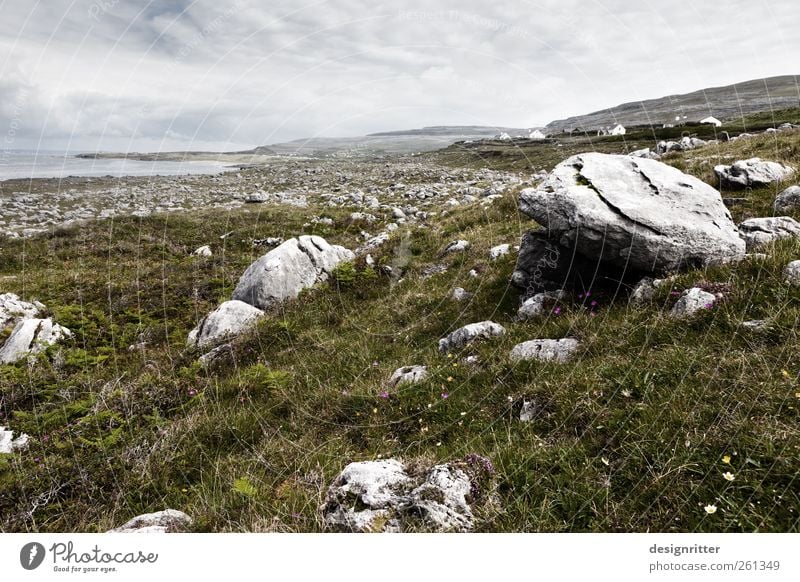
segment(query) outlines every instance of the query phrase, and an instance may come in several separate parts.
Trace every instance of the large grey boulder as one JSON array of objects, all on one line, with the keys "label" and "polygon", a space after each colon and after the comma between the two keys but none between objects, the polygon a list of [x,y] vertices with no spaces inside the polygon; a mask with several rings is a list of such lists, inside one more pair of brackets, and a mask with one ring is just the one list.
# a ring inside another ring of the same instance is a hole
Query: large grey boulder
[{"label": "large grey boulder", "polygon": [[20,434],[18,437],[14,438],[13,431],[2,426],[0,426],[0,454],[4,453],[9,454],[26,448],[30,439],[27,434]]},{"label": "large grey boulder", "polygon": [[331,245],[319,236],[304,235],[286,241],[251,264],[240,279],[233,293],[233,299],[242,301],[260,309],[267,309],[288,299],[296,298],[302,290],[327,279],[331,272],[342,262],[354,259],[354,252],[337,245]]},{"label": "large grey boulder", "polygon": [[24,319],[18,322],[12,333],[0,350],[0,364],[10,364],[23,359],[30,355],[34,355],[44,351],[48,347],[63,339],[72,337],[70,330],[53,322],[51,318],[39,319],[33,319]]},{"label": "large grey boulder", "polygon": [[539,339],[527,341],[516,345],[511,351],[510,355],[510,359],[514,362],[533,360],[548,362],[558,362],[563,363],[568,361],[576,354],[580,344],[576,338],[563,338],[561,339]]},{"label": "large grey boulder", "polygon": [[502,336],[505,332],[505,328],[499,324],[488,320],[486,321],[469,324],[452,332],[445,338],[440,339],[438,344],[440,352],[444,353],[455,349],[459,349],[478,339],[486,339],[495,336]]},{"label": "large grey boulder", "polygon": [[774,202],[774,209],[776,213],[782,213],[794,211],[800,209],[800,186],[791,186],[782,191],[776,198]]},{"label": "large grey boulder", "polygon": [[800,236],[800,223],[790,217],[784,216],[772,217],[751,218],[740,223],[738,227],[742,237],[746,243],[746,247],[748,252],[756,249],[763,245],[783,239],[796,237]]},{"label": "large grey boulder", "polygon": [[27,302],[20,299],[16,294],[10,293],[0,294],[0,332],[8,326],[16,325],[20,319],[28,319],[38,317],[41,312],[45,310],[45,306],[39,302]]},{"label": "large grey boulder", "polygon": [[223,303],[215,310],[206,316],[189,334],[187,344],[191,347],[203,347],[217,343],[226,338],[237,335],[250,328],[264,315],[263,311],[239,300],[231,300]]},{"label": "large grey boulder", "polygon": [[140,515],[133,518],[121,526],[111,530],[107,533],[169,533],[185,531],[192,525],[193,521],[191,517],[180,511],[172,509],[167,509],[158,512]]},{"label": "large grey boulder", "polygon": [[404,510],[439,531],[468,531],[472,529],[474,524],[474,517],[468,500],[471,494],[472,486],[470,478],[462,469],[445,464],[432,467],[428,473],[424,482],[411,492],[407,505]]},{"label": "large grey boulder", "polygon": [[753,158],[738,161],[730,165],[716,165],[714,170],[722,186],[733,188],[760,187],[786,179],[795,171],[791,168],[775,162],[761,160],[760,158]]},{"label": "large grey boulder", "polygon": [[696,266],[728,261],[744,256],[744,245],[718,191],[696,178],[655,160],[595,153],[575,155],[559,164],[540,186],[523,190],[520,196],[520,210],[547,228],[548,236],[562,247],[574,249],[583,256],[604,261],[628,269],[650,272],[670,271],[687,265]]},{"label": "large grey boulder", "polygon": [[671,316],[677,318],[687,318],[705,310],[712,308],[717,300],[716,296],[699,288],[695,287],[685,291],[673,307],[670,313]]}]

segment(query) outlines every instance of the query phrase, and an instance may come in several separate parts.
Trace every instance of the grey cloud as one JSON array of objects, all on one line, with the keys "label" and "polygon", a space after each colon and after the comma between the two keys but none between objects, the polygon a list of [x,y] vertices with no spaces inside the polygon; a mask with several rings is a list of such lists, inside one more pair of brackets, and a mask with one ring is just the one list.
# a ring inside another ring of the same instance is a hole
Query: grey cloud
[{"label": "grey cloud", "polygon": [[50,0],[33,4],[16,1],[4,4],[0,37],[0,132],[14,127],[16,144],[49,143],[86,149],[117,144],[134,149],[149,147],[242,147],[312,135],[349,135],[434,124],[478,123],[527,127],[630,100],[648,98],[769,75],[793,73],[800,42],[794,30],[800,11],[793,0],[699,2],[548,0],[480,2],[476,0],[381,2],[362,0],[235,0],[227,4],[210,0],[151,2],[147,0]]}]

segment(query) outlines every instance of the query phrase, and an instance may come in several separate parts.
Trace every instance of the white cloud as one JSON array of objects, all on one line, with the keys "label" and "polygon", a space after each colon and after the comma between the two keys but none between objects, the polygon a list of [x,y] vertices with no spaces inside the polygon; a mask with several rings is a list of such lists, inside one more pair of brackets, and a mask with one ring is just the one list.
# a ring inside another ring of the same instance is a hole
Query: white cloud
[{"label": "white cloud", "polygon": [[145,0],[49,0],[45,2],[4,4],[0,37],[0,131],[14,123],[16,144],[86,149],[107,148],[243,147],[312,135],[348,135],[437,124],[473,124],[527,126],[620,103],[766,76],[793,73],[800,40],[794,29],[800,13],[794,0],[683,2],[608,0],[501,0],[489,3],[472,0],[381,2],[362,0],[240,0],[228,4],[210,0],[152,2]]}]

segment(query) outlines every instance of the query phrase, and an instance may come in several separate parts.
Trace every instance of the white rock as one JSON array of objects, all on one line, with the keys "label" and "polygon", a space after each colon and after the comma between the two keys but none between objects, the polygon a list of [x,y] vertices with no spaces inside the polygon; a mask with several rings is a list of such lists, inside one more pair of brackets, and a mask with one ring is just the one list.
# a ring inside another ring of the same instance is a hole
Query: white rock
[{"label": "white rock", "polygon": [[771,183],[787,179],[794,171],[793,169],[775,162],[764,161],[759,158],[753,158],[745,160],[740,160],[731,165],[717,165],[714,169],[722,185],[735,188],[756,187],[767,185]]},{"label": "white rock", "polygon": [[389,517],[393,509],[397,508],[403,501],[403,497],[411,480],[406,473],[403,463],[393,459],[388,460],[355,462],[348,464],[330,487],[323,508],[324,519],[327,526],[348,531],[361,532],[371,531],[377,519]]},{"label": "white rock", "polygon": [[792,261],[785,267],[784,272],[785,281],[789,284],[793,286],[800,286],[800,260]]},{"label": "white rock", "polygon": [[448,254],[458,252],[464,252],[468,250],[471,246],[469,242],[465,240],[458,240],[452,242],[448,244],[442,252],[441,255]]},{"label": "white rock", "polygon": [[681,318],[690,317],[713,306],[717,300],[716,296],[699,288],[695,287],[685,291],[673,307],[670,313],[671,317]]},{"label": "white rock", "polygon": [[745,240],[747,251],[752,251],[763,245],[780,240],[790,238],[794,238],[800,236],[800,223],[790,217],[784,216],[778,217],[769,217],[753,218],[746,220],[739,224],[739,230],[743,239]]},{"label": "white rock", "polygon": [[428,374],[426,366],[418,365],[414,365],[410,366],[405,366],[397,369],[388,380],[387,385],[388,387],[393,388],[405,384],[415,384],[423,381],[427,378]]},{"label": "white rock", "polygon": [[26,434],[20,434],[17,438],[13,438],[13,431],[2,426],[0,426],[0,453],[4,453],[9,454],[26,448],[29,441],[29,436]]},{"label": "white rock", "polygon": [[66,328],[54,323],[51,318],[45,319],[24,319],[18,322],[11,335],[0,350],[0,364],[8,364],[16,362],[28,356],[42,352],[48,347],[63,339],[72,337],[72,333]]},{"label": "white rock", "polygon": [[744,245],[718,191],[696,178],[655,160],[596,153],[588,153],[572,157],[558,165],[540,186],[523,190],[520,195],[520,209],[548,229],[550,236],[563,247],[573,249],[585,257],[606,261],[620,267],[648,272],[668,271],[687,265],[704,265],[740,258],[744,253]]},{"label": "white rock", "polygon": [[352,260],[355,256],[353,252],[340,246],[330,244],[321,237],[304,235],[286,241],[251,264],[240,279],[233,293],[233,299],[239,300],[261,309],[267,309],[288,299],[296,298],[302,290],[326,279],[336,266],[342,262]]},{"label": "white rock", "polygon": [[781,192],[776,198],[774,202],[774,209],[776,213],[782,213],[799,210],[800,208],[800,186],[790,186]]},{"label": "white rock", "polygon": [[515,362],[520,361],[535,360],[548,362],[552,361],[557,362],[567,362],[574,356],[578,349],[580,344],[575,338],[563,338],[561,339],[539,339],[527,341],[516,345],[510,352],[510,359]]},{"label": "white rock", "polygon": [[497,323],[488,320],[486,321],[469,324],[452,332],[445,338],[440,339],[438,344],[440,352],[446,352],[455,349],[460,349],[475,340],[481,339],[485,339],[496,336],[502,336],[505,332],[505,328]]},{"label": "white rock", "polygon": [[414,516],[435,527],[437,531],[470,531],[473,527],[473,513],[467,500],[471,492],[471,481],[463,470],[446,465],[437,465],[432,468],[428,474],[424,483],[412,491],[410,497],[409,510]]},{"label": "white rock", "polygon": [[46,307],[38,302],[27,302],[22,300],[16,295],[12,293],[0,294],[0,332],[8,326],[15,325],[22,319],[29,319],[37,317]]},{"label": "white rock", "polygon": [[460,287],[457,287],[453,289],[451,296],[455,301],[463,301],[468,300],[473,297],[473,293],[469,292],[464,289]]},{"label": "white rock", "polygon": [[492,247],[489,251],[489,256],[490,260],[495,261],[501,257],[509,254],[510,250],[510,244],[502,244]]},{"label": "white rock", "polygon": [[518,318],[522,320],[528,320],[545,314],[551,304],[563,298],[566,293],[562,290],[557,291],[537,293],[523,302],[517,313]]},{"label": "white rock", "polygon": [[203,319],[189,334],[187,344],[191,347],[204,347],[230,337],[238,335],[250,328],[264,315],[263,311],[239,300],[231,300],[223,303]]},{"label": "white rock", "polygon": [[140,515],[130,520],[120,527],[111,530],[107,533],[166,533],[183,531],[192,525],[193,521],[191,517],[180,511],[172,509],[167,509],[158,512]]},{"label": "white rock", "polygon": [[198,248],[192,252],[192,256],[212,256],[212,252],[210,246],[205,245]]}]

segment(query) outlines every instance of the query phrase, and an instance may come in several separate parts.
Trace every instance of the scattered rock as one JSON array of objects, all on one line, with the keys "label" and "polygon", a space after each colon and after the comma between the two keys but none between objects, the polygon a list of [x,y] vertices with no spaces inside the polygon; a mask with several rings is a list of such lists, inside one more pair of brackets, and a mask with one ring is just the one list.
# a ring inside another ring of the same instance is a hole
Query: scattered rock
[{"label": "scattered rock", "polygon": [[575,338],[564,338],[560,339],[539,339],[527,341],[516,345],[510,352],[510,359],[515,362],[533,360],[548,362],[552,361],[557,362],[567,362],[574,356],[577,351],[580,344]]},{"label": "scattered rock", "polygon": [[185,531],[192,525],[193,521],[191,517],[180,511],[172,509],[167,509],[158,512],[140,515],[130,520],[120,527],[111,530],[107,533],[169,533]]},{"label": "scattered rock", "polygon": [[519,416],[520,421],[525,422],[529,422],[533,420],[540,415],[540,407],[535,401],[525,399],[522,403]]},{"label": "scattered rock", "polygon": [[489,251],[489,256],[490,260],[495,261],[501,257],[509,254],[510,250],[510,244],[502,244],[492,247]]},{"label": "scattered rock", "polygon": [[529,320],[549,312],[553,304],[557,301],[563,298],[567,294],[562,290],[556,290],[558,291],[537,293],[523,302],[517,313],[518,318],[522,320]]},{"label": "scattered rock", "polygon": [[785,281],[789,284],[793,286],[800,286],[800,260],[792,261],[785,267],[784,272]]},{"label": "scattered rock", "polygon": [[460,287],[457,287],[453,289],[451,296],[455,301],[465,301],[470,299],[474,294]]},{"label": "scattered rock", "polygon": [[18,296],[12,293],[0,294],[0,332],[8,326],[16,325],[22,319],[29,319],[37,317],[46,309],[44,305],[37,301],[32,303],[21,300]]},{"label": "scattered rock", "polygon": [[251,264],[240,279],[233,293],[233,299],[242,301],[260,309],[267,309],[288,299],[296,298],[302,290],[326,279],[336,266],[342,262],[352,260],[355,256],[353,252],[340,246],[328,244],[322,237],[304,235],[286,241]]},{"label": "scattered rock", "polygon": [[685,291],[673,307],[670,313],[671,317],[682,318],[686,318],[694,315],[699,312],[709,309],[714,306],[717,298],[714,294],[707,292],[698,287],[694,287]]},{"label": "scattered rock", "polygon": [[383,528],[392,517],[393,511],[402,504],[404,495],[411,481],[402,462],[392,459],[387,460],[355,462],[347,465],[330,487],[322,509],[326,525],[334,529],[355,532],[371,532],[374,526],[379,525]]},{"label": "scattered rock", "polygon": [[474,517],[471,504],[487,499],[487,485],[494,470],[489,460],[471,454],[462,461],[434,466],[424,472],[410,473],[402,462],[394,459],[357,462],[347,465],[330,487],[321,509],[327,526],[338,531],[361,532],[397,532],[422,529],[437,531],[471,531],[474,527]]},{"label": "scattered rock", "polygon": [[776,213],[782,213],[800,210],[800,186],[796,186],[791,186],[782,191],[776,198],[774,202],[774,209]]},{"label": "scattered rock", "polygon": [[0,453],[10,454],[25,449],[29,442],[29,436],[26,434],[20,434],[17,438],[13,438],[13,431],[2,426],[0,426]]},{"label": "scattered rock", "polygon": [[732,188],[758,187],[781,181],[789,177],[794,171],[793,169],[775,162],[764,161],[759,158],[752,158],[745,160],[738,161],[731,165],[716,165],[714,170],[722,186]]},{"label": "scattered rock", "polygon": [[475,340],[480,339],[487,339],[491,337],[504,335],[505,331],[504,327],[492,321],[481,322],[469,324],[454,331],[445,338],[439,340],[439,351],[443,353],[452,350],[461,348]]},{"label": "scattered rock", "polygon": [[546,227],[548,236],[562,247],[573,248],[584,256],[646,273],[668,271],[688,266],[700,266],[736,259],[744,254],[744,245],[718,191],[700,180],[658,161],[597,153],[588,153],[572,157],[558,165],[540,187],[524,189],[520,195],[520,210]]},{"label": "scattered rock", "polygon": [[459,252],[464,252],[468,250],[471,246],[469,242],[465,240],[458,240],[452,242],[448,244],[440,254],[440,256],[452,253]]},{"label": "scattered rock", "polygon": [[447,271],[447,266],[443,264],[432,264],[434,265],[429,265],[422,269],[420,274],[422,278],[428,278],[433,276],[439,274],[443,273]]},{"label": "scattered rock", "polygon": [[264,316],[264,312],[240,300],[231,300],[223,303],[215,310],[205,317],[189,334],[187,344],[191,347],[204,347],[218,342],[223,339],[238,335],[253,326],[258,319]]},{"label": "scattered rock", "polygon": [[249,195],[245,198],[245,203],[255,204],[260,203],[266,203],[270,198],[268,194],[264,192],[256,192]]},{"label": "scattered rock", "polygon": [[769,320],[751,320],[749,321],[745,321],[741,323],[740,327],[747,331],[755,332],[759,332],[764,331],[769,328]]},{"label": "scattered rock", "polygon": [[200,356],[197,360],[205,367],[212,367],[230,358],[233,353],[233,347],[231,343],[225,343],[214,348],[208,352]]},{"label": "scattered rock", "polygon": [[0,364],[10,364],[25,358],[30,355],[34,355],[42,352],[48,347],[55,344],[60,340],[72,337],[72,333],[66,328],[54,323],[51,318],[39,319],[33,319],[24,319],[18,322],[10,336],[0,350]]},{"label": "scattered rock", "polygon": [[206,256],[204,257],[212,256],[212,252],[210,246],[205,245],[198,248],[194,251],[192,253],[193,256]]},{"label": "scattered rock", "polygon": [[738,227],[742,237],[746,243],[746,247],[748,252],[756,249],[761,246],[781,239],[792,238],[800,236],[800,223],[789,217],[785,216],[775,217],[751,218],[740,223]]},{"label": "scattered rock", "polygon": [[388,380],[387,385],[390,388],[394,388],[403,384],[415,384],[423,381],[427,378],[428,374],[426,366],[418,365],[414,365],[410,366],[405,366],[397,369]]},{"label": "scattered rock", "polygon": [[285,240],[281,237],[269,237],[261,239],[255,239],[251,242],[253,247],[276,247],[282,244]]}]

